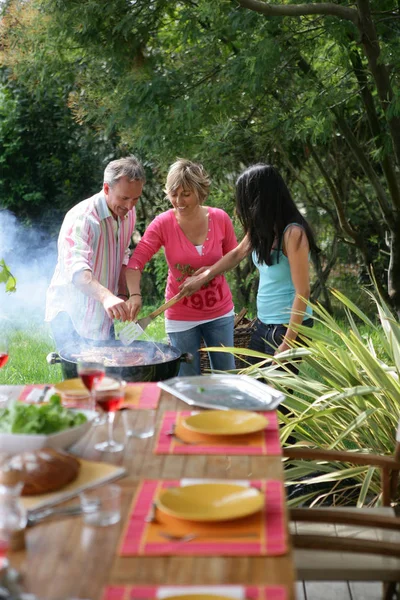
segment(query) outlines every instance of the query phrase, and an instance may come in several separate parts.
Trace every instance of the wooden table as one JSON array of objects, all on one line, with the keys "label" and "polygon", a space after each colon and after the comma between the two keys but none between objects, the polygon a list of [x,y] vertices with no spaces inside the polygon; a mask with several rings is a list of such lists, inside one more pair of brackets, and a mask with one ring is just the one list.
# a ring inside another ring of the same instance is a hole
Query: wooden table
[{"label": "wooden table", "polygon": [[[266,478],[283,479],[283,469],[280,457],[252,456],[174,456],[154,455],[152,451],[154,438],[143,440],[129,438],[123,452],[114,454],[100,453],[94,449],[94,442],[105,439],[105,430],[102,425],[92,429],[76,448],[83,458],[109,462],[125,466],[128,475],[119,481],[122,489],[122,519],[119,525],[102,528],[91,528],[83,526],[81,518],[72,518],[39,525],[27,530],[27,547],[25,551],[11,553],[11,563],[23,573],[26,590],[39,596],[55,600],[76,597],[93,600],[100,599],[103,585],[128,583],[145,584],[283,584],[288,587],[290,600],[295,598],[294,584],[295,574],[291,548],[286,555],[278,557],[196,557],[192,556],[154,557],[116,557],[115,552],[122,526],[138,483],[141,478],[179,479],[184,477],[229,479]],[[162,413],[166,410],[187,410],[187,404],[162,391],[158,412],[158,425]],[[122,421],[117,414],[115,426],[115,439],[123,439]],[[9,388],[16,397],[22,388],[17,386]],[[0,386],[0,392],[6,390],[8,386]]]}]

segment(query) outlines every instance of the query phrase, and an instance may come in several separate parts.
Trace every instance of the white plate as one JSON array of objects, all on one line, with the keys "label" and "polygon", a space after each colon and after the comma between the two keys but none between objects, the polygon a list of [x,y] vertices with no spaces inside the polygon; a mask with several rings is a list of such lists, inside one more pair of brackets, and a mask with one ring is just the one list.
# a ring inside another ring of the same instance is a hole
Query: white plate
[{"label": "white plate", "polygon": [[56,449],[66,449],[76,443],[90,428],[93,420],[98,414],[94,411],[69,409],[75,412],[81,412],[85,414],[88,420],[80,425],[52,434],[45,435],[43,434],[22,434],[0,433],[0,452],[4,452],[9,454],[13,454],[21,452],[37,450],[46,447],[50,447]]}]

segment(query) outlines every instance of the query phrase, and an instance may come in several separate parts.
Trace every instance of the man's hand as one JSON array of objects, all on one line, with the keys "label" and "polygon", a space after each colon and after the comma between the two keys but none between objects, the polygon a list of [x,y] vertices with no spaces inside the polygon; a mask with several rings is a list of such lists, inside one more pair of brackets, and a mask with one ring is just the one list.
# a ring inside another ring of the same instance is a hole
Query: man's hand
[{"label": "man's hand", "polygon": [[103,306],[108,316],[112,319],[116,319],[124,322],[134,320],[133,308],[130,302],[122,300],[116,296],[112,295],[106,298],[103,302]]}]

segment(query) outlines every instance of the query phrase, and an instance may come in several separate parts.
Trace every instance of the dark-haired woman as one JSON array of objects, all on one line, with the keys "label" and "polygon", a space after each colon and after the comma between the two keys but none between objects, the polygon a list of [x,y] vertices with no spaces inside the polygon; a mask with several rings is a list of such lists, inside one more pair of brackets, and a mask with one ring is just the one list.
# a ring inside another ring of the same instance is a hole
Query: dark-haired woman
[{"label": "dark-haired woman", "polygon": [[[182,289],[189,294],[193,293],[216,276],[234,267],[251,252],[253,261],[259,272],[260,277],[257,298],[257,324],[248,348],[272,355],[288,349],[297,336],[296,325],[301,324],[312,327],[311,310],[302,298],[308,299],[310,294],[309,273],[309,253],[317,250],[312,230],[296,206],[286,185],[279,173],[272,165],[256,164],[245,170],[239,177],[236,183],[236,210],[245,232],[245,236],[239,245],[212,266],[184,282]],[[258,362],[257,358],[249,362]]]}]

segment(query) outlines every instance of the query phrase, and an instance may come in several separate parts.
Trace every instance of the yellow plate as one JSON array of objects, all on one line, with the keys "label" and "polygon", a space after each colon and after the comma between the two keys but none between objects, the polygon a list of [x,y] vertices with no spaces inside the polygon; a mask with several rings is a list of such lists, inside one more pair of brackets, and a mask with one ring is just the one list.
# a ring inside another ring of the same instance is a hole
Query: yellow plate
[{"label": "yellow plate", "polygon": [[58,383],[54,384],[54,387],[57,393],[64,394],[69,395],[67,396],[86,397],[89,395],[88,391],[82,382],[80,378],[75,378],[71,379],[68,379]]},{"label": "yellow plate", "polygon": [[[54,385],[56,392],[69,397],[80,398],[89,398],[89,393],[87,389],[82,382],[80,378],[71,378],[73,379],[68,379]],[[118,384],[114,378],[104,377],[102,381],[96,386],[96,390],[109,389],[113,387]]]},{"label": "yellow plate", "polygon": [[183,425],[188,429],[199,433],[215,435],[238,435],[254,433],[263,429],[267,426],[268,420],[262,415],[251,411],[233,410],[209,410],[188,417],[182,421]]},{"label": "yellow plate", "polygon": [[237,484],[219,483],[203,483],[163,490],[157,500],[157,506],[161,511],[178,518],[195,521],[221,521],[239,518],[252,514],[261,510],[264,504],[264,495],[258,490],[252,487],[245,487]]}]

